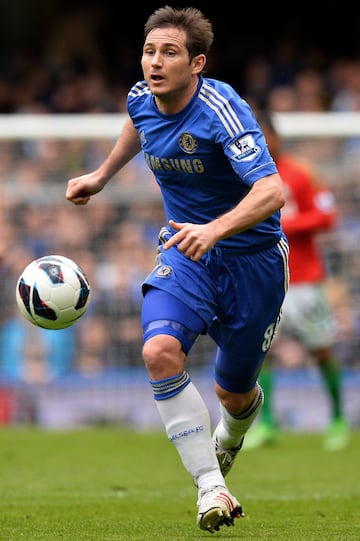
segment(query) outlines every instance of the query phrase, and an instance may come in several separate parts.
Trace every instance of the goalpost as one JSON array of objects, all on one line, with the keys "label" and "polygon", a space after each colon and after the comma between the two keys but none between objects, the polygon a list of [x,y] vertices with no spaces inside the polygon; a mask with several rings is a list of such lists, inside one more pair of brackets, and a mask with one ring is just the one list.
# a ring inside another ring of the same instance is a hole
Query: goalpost
[{"label": "goalpost", "polygon": [[[147,395],[142,386],[138,387],[138,371],[142,382],[146,382],[141,355],[142,332],[140,327],[141,281],[154,265],[158,230],[163,224],[163,211],[158,187],[140,154],[87,206],[78,209],[65,200],[67,179],[94,169],[109,152],[117,138],[124,122],[123,114],[89,114],[53,115],[15,114],[0,116],[0,182],[4,212],[4,222],[1,227],[2,240],[5,244],[0,284],[3,310],[0,320],[0,392],[3,385],[18,386],[31,384],[38,401],[46,403],[46,407],[39,408],[41,425],[65,424],[64,415],[73,424],[104,418],[110,421],[121,413],[123,420],[140,424],[152,424],[153,404],[146,405]],[[321,238],[325,259],[329,268],[331,293],[339,324],[336,348],[345,368],[359,373],[360,368],[360,113],[274,113],[274,121],[287,146],[315,163],[333,190],[339,206],[340,220],[335,231]],[[18,317],[14,293],[15,284],[22,270],[34,257],[58,252],[73,259],[89,274],[93,295],[88,313],[66,334],[45,335]],[[214,345],[204,337],[195,346],[188,362],[191,368],[210,377],[208,367],[214,355]],[[55,396],[50,385],[57,388],[60,404],[50,407]],[[354,399],[348,407],[354,411],[360,406]],[[92,393],[82,399],[78,383],[84,393]],[[146,408],[137,409],[142,401]],[[56,418],[61,408],[62,419]]]},{"label": "goalpost", "polygon": [[[105,138],[116,138],[123,124],[125,116],[120,113],[100,114],[65,114],[61,115],[41,114],[22,114],[0,115],[0,139],[6,140],[51,138],[64,139],[80,138],[84,139]],[[281,135],[288,138],[321,137],[350,137],[360,135],[360,112],[292,112],[290,113],[274,113],[274,120]]]}]

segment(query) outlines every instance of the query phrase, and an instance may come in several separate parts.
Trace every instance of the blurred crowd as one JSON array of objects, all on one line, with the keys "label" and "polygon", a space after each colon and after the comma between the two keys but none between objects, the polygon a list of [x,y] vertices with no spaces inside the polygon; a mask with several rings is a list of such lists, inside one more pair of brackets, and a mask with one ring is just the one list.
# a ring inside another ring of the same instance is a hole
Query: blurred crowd
[{"label": "blurred crowd", "polygon": [[[156,185],[140,156],[134,159],[101,195],[86,207],[79,209],[64,200],[67,178],[93,169],[107,154],[114,142],[107,140],[52,140],[0,141],[0,173],[3,207],[0,278],[2,309],[0,317],[0,380],[14,382],[44,383],[76,374],[89,378],[128,367],[141,366],[141,330],[140,326],[141,282],[154,265],[158,231],[164,224],[162,207]],[[96,39],[94,13],[89,11],[88,15],[59,20],[56,29],[40,55],[36,47],[16,47],[7,58],[0,61],[0,114],[29,113],[120,113],[125,111],[127,90],[140,77],[139,50],[123,42],[120,49],[103,51]],[[237,51],[228,52],[227,62],[216,52],[208,65],[207,75],[227,79],[255,109],[266,107],[273,112],[360,111],[360,56],[342,56],[329,58],[317,48],[305,47],[301,51],[289,41],[279,44],[269,53],[246,55],[237,68]],[[335,231],[324,236],[321,240],[329,272],[329,294],[339,321],[337,348],[345,366],[360,368],[360,257],[358,250],[360,239],[360,161],[357,157],[360,143],[357,139],[292,142],[297,151],[315,160],[334,191],[340,209],[340,219]],[[92,299],[87,314],[71,328],[60,331],[43,331],[29,324],[18,312],[14,295],[17,280],[24,267],[34,258],[57,253],[72,258],[85,270],[92,286]],[[199,341],[190,360],[197,366],[208,363],[214,347],[204,339]]]},{"label": "blurred crowd", "polygon": [[[0,268],[0,292],[2,299],[2,309],[0,317],[0,382],[42,384],[73,376],[89,378],[117,375],[118,370],[142,366],[141,352],[142,338],[140,315],[142,281],[155,265],[159,229],[164,225],[163,209],[157,185],[140,155],[118,174],[104,192],[84,207],[75,207],[65,200],[66,182],[69,176],[91,169],[95,160],[102,161],[114,142],[110,140],[78,141],[50,140],[4,141],[1,146],[4,159],[0,161],[0,177],[2,181],[2,256]],[[17,280],[26,265],[34,259],[48,254],[61,254],[71,258],[81,266],[89,279],[92,291],[90,306],[84,316],[73,327],[58,331],[50,331],[37,328],[23,318],[17,308],[15,294]],[[199,353],[194,352],[200,363],[208,362],[208,358],[199,359]]]},{"label": "blurred crowd", "polygon": [[[121,64],[114,68],[113,78],[106,70],[84,58],[76,56],[61,58],[56,62],[43,61],[30,51],[18,50],[14,56],[13,61],[6,69],[0,69],[0,114],[17,113],[97,113],[124,112],[126,107],[126,96],[129,89],[141,76],[138,66],[139,63],[128,50],[120,56],[121,61],[130,59],[136,69],[131,70]],[[297,65],[289,50],[285,50],[283,56],[272,60],[265,56],[260,55],[250,58],[245,65],[240,68],[236,76],[232,71],[226,78],[255,109],[266,107],[275,112],[304,111],[308,112],[327,111],[360,111],[360,58],[335,58],[330,62],[310,61],[304,65]],[[207,72],[208,76],[218,76],[216,57],[210,62]],[[288,52],[290,58],[286,58]]]},{"label": "blurred crowd", "polygon": [[[97,1],[75,1],[66,7],[66,3],[53,2],[51,7],[42,0],[35,0],[31,3],[23,2],[16,7],[9,4],[0,24],[0,114],[30,112],[58,113],[124,112],[127,91],[141,76],[140,61],[143,25],[147,13],[137,12],[125,22],[115,17],[110,7]],[[246,25],[238,32],[236,16],[219,19],[211,15],[210,6],[204,10],[213,20],[216,36],[205,75],[229,81],[255,108],[266,106],[274,111],[339,111],[360,110],[360,55],[357,43],[357,32],[352,29],[351,21],[346,20],[346,33],[343,35],[343,21],[334,19],[328,21],[327,31],[323,33],[314,5],[313,21],[306,13],[301,21],[300,13],[269,28],[263,19],[257,22],[256,31]],[[335,47],[332,38],[330,21],[338,33]],[[152,8],[150,3],[147,8],[150,15]]]}]

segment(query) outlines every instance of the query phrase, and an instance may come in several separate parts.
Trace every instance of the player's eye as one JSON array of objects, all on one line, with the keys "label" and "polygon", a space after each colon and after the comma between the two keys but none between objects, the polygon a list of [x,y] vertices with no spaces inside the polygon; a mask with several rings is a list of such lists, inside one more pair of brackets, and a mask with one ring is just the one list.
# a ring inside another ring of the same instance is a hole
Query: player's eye
[{"label": "player's eye", "polygon": [[151,56],[155,54],[155,50],[154,49],[146,48],[148,49],[144,49],[143,54],[149,56]]}]

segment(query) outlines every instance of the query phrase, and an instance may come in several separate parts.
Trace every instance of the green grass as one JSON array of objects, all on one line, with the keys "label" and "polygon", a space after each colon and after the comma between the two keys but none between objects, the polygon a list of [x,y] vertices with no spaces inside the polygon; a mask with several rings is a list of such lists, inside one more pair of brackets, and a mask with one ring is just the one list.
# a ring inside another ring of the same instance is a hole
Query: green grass
[{"label": "green grass", "polygon": [[320,434],[284,434],[280,443],[272,448],[242,452],[228,478],[228,485],[242,503],[246,517],[236,521],[235,527],[223,528],[213,535],[198,529],[196,525],[196,490],[189,475],[185,472],[175,449],[162,432],[141,433],[121,427],[87,429],[70,432],[51,432],[29,428],[0,428],[0,541],[56,541],[180,541],[204,539],[290,541],[360,541],[360,466],[360,432],[354,433],[350,446],[341,452],[331,453],[322,450]]}]

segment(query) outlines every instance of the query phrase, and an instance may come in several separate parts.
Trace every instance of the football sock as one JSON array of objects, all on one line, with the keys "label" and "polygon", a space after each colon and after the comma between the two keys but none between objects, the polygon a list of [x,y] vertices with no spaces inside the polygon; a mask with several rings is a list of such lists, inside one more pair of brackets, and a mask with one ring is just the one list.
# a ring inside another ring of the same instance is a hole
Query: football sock
[{"label": "football sock", "polygon": [[325,362],[319,362],[319,367],[322,378],[331,402],[331,413],[333,419],[338,418],[342,416],[341,395],[341,382],[340,371],[335,359],[331,358]]},{"label": "football sock", "polygon": [[[158,411],[165,427],[168,438],[175,446],[187,471],[191,474],[197,486],[201,488],[218,485],[225,485],[224,479],[220,471],[214,445],[211,436],[211,424],[209,412],[202,398],[185,371],[183,374],[164,380],[150,383],[156,388],[155,401]],[[162,399],[159,390],[164,382],[164,393],[167,394],[167,390],[172,383],[184,379],[184,374],[188,379],[187,386],[180,385],[178,392],[167,398]]]},{"label": "football sock", "polygon": [[231,449],[237,447],[240,443],[243,437],[252,424],[259,413],[263,404],[264,397],[262,389],[258,383],[257,385],[257,393],[253,401],[250,405],[247,410],[238,414],[231,413],[222,405],[220,404],[221,418],[215,430],[216,436],[221,446],[225,449]]},{"label": "football sock", "polygon": [[273,411],[273,388],[274,376],[272,370],[269,368],[263,368],[263,369],[259,377],[259,384],[263,390],[264,396],[264,401],[260,416],[263,422],[268,425],[273,426],[276,424]]}]

